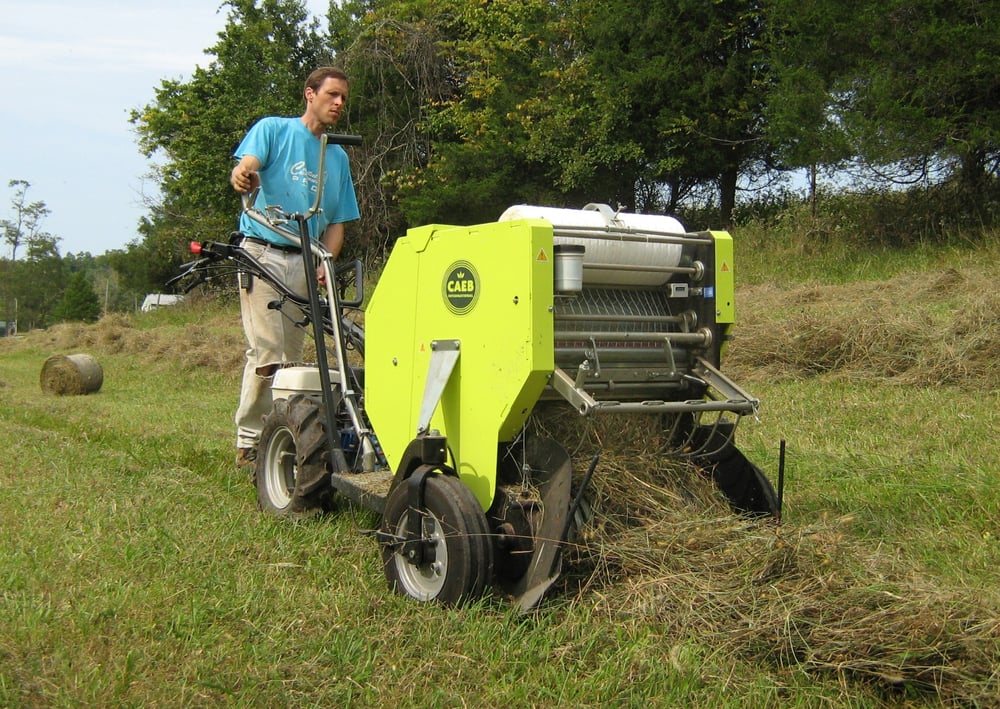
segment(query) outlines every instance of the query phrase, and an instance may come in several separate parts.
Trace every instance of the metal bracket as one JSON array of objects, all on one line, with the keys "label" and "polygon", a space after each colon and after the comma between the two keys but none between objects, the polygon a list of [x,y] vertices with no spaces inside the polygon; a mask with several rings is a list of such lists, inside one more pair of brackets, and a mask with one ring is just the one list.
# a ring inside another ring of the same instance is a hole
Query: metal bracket
[{"label": "metal bracket", "polygon": [[759,405],[759,400],[751,395],[711,364],[703,356],[698,356],[692,369],[693,373],[723,395],[723,401],[731,406],[727,410],[742,414],[755,414]]},{"label": "metal bracket", "polygon": [[599,404],[592,397],[561,368],[555,367],[550,382],[553,388],[582,415],[586,415]]},{"label": "metal bracket", "polygon": [[554,368],[550,382],[551,387],[582,415],[601,413],[676,413],[729,412],[740,415],[753,414],[760,403],[700,356],[695,358],[695,364],[692,370],[696,376],[688,377],[692,382],[713,387],[722,398],[707,398],[678,401],[649,400],[638,402],[622,402],[611,400],[596,400],[580,386],[562,368]]},{"label": "metal bracket", "polygon": [[431,342],[431,356],[423,396],[416,434],[420,435],[428,432],[431,419],[458,360],[459,356],[460,340],[436,340]]},{"label": "metal bracket", "polygon": [[424,498],[425,486],[428,475],[433,474],[435,469],[429,465],[420,465],[406,481],[408,496],[406,535],[402,545],[401,552],[408,563],[418,565],[435,561],[436,541],[429,537],[429,532],[424,523],[433,525],[433,521],[425,513],[425,502]]}]

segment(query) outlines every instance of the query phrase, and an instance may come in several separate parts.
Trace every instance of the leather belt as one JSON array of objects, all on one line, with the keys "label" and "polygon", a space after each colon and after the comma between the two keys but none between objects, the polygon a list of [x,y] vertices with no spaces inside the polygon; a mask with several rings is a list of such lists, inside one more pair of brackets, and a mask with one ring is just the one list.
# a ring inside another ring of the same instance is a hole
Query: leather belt
[{"label": "leather belt", "polygon": [[244,236],[242,240],[266,246],[283,252],[294,253],[299,253],[302,251],[298,246],[279,244],[260,238],[251,236]]}]

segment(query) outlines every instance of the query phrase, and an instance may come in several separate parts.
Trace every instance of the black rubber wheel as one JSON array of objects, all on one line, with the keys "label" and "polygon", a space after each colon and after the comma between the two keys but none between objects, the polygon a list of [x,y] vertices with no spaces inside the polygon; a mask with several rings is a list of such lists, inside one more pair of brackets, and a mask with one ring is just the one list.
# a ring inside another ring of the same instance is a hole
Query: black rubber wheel
[{"label": "black rubber wheel", "polygon": [[434,601],[448,605],[464,603],[481,597],[492,579],[493,549],[485,516],[475,496],[457,477],[445,474],[429,474],[425,482],[423,518],[425,534],[434,540],[433,559],[414,564],[403,555],[401,542],[408,533],[409,486],[404,483],[397,486],[389,496],[383,517],[382,531],[397,541],[383,545],[382,555],[384,571],[390,590],[420,601]]},{"label": "black rubber wheel", "polygon": [[300,516],[329,508],[332,498],[329,476],[325,416],[320,404],[316,399],[302,395],[294,395],[290,398],[275,401],[272,411],[265,419],[258,448],[255,477],[259,509],[277,516]]}]

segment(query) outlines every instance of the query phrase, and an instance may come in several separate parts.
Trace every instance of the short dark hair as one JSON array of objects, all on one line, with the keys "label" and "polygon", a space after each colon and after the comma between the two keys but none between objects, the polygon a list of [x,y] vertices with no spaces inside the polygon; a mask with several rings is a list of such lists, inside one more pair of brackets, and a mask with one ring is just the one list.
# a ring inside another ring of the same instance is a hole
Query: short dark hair
[{"label": "short dark hair", "polygon": [[349,84],[349,80],[346,74],[342,69],[332,66],[326,66],[315,69],[307,78],[305,84],[305,90],[310,88],[316,92],[328,78],[333,78],[343,80]]}]

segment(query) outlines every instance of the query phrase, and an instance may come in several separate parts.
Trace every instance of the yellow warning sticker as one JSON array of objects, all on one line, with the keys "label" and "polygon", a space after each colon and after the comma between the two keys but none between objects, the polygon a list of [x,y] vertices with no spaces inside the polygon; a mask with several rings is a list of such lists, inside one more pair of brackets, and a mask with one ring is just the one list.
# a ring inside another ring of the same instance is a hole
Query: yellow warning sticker
[{"label": "yellow warning sticker", "polygon": [[721,266],[720,271],[724,273],[729,272],[730,268],[727,262],[724,261]]},{"label": "yellow warning sticker", "polygon": [[541,248],[536,257],[536,261],[543,262],[547,262],[549,259],[545,250]]}]

